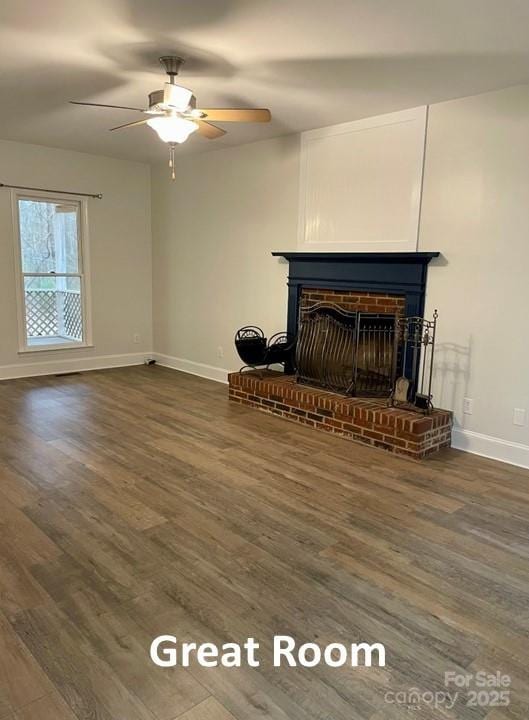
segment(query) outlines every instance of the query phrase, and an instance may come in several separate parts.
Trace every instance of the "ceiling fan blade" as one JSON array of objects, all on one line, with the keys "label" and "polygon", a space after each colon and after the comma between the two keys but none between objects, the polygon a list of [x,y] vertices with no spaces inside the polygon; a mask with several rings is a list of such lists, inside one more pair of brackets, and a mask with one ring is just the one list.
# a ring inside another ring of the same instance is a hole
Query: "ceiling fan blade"
[{"label": "ceiling fan blade", "polygon": [[257,109],[235,108],[224,108],[206,109],[200,108],[201,112],[205,113],[207,120],[211,120],[219,122],[267,122],[271,120],[271,112],[267,109],[261,108]]},{"label": "ceiling fan blade", "polygon": [[89,102],[69,101],[70,104],[85,106],[90,106],[108,108],[119,109],[123,109],[141,112],[145,112],[145,110],[139,108],[124,106],[120,106],[104,104]]},{"label": "ceiling fan blade", "polygon": [[226,131],[208,122],[201,120],[197,120],[193,121],[198,123],[198,133],[203,136],[209,139],[215,139],[220,137],[227,133]]},{"label": "ceiling fan blade", "polygon": [[144,119],[146,120],[137,121],[124,124],[111,128],[108,130],[112,131],[129,127],[142,125],[147,123],[149,119]]}]

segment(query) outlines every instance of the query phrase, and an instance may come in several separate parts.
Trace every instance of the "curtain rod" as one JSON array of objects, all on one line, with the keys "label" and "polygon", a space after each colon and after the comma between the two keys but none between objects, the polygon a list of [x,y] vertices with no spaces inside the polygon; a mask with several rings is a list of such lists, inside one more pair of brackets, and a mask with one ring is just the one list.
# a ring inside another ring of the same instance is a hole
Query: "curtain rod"
[{"label": "curtain rod", "polygon": [[101,193],[97,194],[78,192],[67,191],[61,190],[40,188],[23,186],[12,185],[8,184],[0,183],[0,187],[25,190],[35,191],[42,192],[47,192],[60,194],[64,194],[102,199],[103,195]]}]

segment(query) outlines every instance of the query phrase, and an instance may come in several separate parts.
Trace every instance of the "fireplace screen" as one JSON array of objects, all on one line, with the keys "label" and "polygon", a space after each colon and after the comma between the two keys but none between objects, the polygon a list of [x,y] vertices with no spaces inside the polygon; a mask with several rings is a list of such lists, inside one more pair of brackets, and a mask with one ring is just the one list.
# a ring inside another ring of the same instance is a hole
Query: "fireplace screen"
[{"label": "fireplace screen", "polygon": [[296,348],[296,368],[298,381],[313,385],[317,385],[330,390],[357,396],[388,396],[392,389],[396,374],[397,356],[397,317],[392,314],[376,314],[346,311],[337,305],[330,303],[317,303],[304,309],[299,324],[299,330]]}]

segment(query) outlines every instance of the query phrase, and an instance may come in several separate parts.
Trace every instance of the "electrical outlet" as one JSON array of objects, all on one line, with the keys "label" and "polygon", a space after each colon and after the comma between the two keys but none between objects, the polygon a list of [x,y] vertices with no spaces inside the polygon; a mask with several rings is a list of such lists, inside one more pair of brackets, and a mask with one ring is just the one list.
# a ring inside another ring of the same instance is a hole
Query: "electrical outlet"
[{"label": "electrical outlet", "polygon": [[221,359],[224,358],[224,351],[222,346],[218,346],[217,351],[217,358]]},{"label": "electrical outlet", "polygon": [[526,423],[526,410],[519,408],[514,408],[513,415],[513,424],[519,426],[524,426]]},{"label": "electrical outlet", "polygon": [[135,344],[139,344],[141,339],[139,333],[135,333],[133,336],[133,341]]},{"label": "electrical outlet", "polygon": [[469,398],[464,398],[463,401],[463,413],[469,415],[473,414],[473,399]]}]

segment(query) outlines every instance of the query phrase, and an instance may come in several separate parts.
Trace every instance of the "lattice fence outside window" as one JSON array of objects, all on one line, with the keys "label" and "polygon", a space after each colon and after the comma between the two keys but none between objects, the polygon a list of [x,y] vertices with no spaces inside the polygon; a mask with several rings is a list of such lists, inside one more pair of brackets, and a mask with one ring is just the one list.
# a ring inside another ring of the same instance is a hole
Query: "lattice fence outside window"
[{"label": "lattice fence outside window", "polygon": [[82,309],[80,293],[76,292],[33,289],[35,290],[26,290],[25,296],[26,308],[26,324],[28,337],[63,337],[75,340],[82,341]]},{"label": "lattice fence outside window", "polygon": [[81,297],[80,293],[70,292],[62,292],[63,311],[63,317],[64,329],[62,334],[74,339],[82,341],[82,314]]},{"label": "lattice fence outside window", "polygon": [[28,337],[50,337],[59,335],[58,326],[58,318],[56,298],[56,292],[53,290],[27,290],[25,294],[26,320],[26,324]]}]

